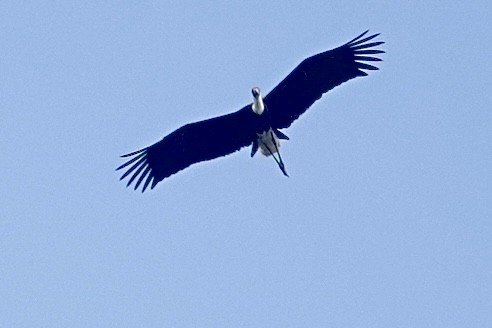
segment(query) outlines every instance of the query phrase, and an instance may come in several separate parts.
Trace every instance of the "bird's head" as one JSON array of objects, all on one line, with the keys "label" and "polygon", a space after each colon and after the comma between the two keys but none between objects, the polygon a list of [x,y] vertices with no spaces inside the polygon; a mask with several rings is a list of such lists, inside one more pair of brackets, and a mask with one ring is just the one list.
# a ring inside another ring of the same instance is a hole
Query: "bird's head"
[{"label": "bird's head", "polygon": [[260,97],[261,93],[259,88],[258,87],[254,87],[253,89],[252,87],[252,94],[255,99],[258,99]]},{"label": "bird's head", "polygon": [[253,89],[252,87],[252,94],[254,98],[253,105],[252,103],[252,108],[253,112],[259,115],[261,115],[263,112],[265,108],[261,94],[261,92],[259,88],[258,87],[254,87]]}]

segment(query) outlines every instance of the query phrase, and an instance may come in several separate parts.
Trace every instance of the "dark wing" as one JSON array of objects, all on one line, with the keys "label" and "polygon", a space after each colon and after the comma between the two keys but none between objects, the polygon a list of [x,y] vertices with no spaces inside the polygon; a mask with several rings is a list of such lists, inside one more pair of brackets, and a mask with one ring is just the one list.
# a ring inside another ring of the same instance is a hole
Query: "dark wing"
[{"label": "dark wing", "polygon": [[366,76],[367,74],[364,70],[378,70],[377,67],[362,62],[365,61],[374,62],[382,60],[368,55],[384,53],[384,51],[372,48],[380,45],[385,42],[376,42],[366,43],[380,34],[375,34],[362,39],[368,30],[351,41],[337,48],[315,55],[304,60],[282,81],[265,97],[265,103],[270,111],[272,126],[276,128],[287,128],[317,100],[326,92],[343,83],[358,76]]},{"label": "dark wing", "polygon": [[136,178],[135,191],[145,179],[142,192],[151,184],[152,190],[158,182],[195,163],[209,160],[232,153],[247,145],[251,144],[256,136],[255,127],[257,123],[257,116],[251,109],[249,105],[240,110],[230,114],[185,125],[171,133],[155,144],[135,152],[124,155],[121,157],[134,157],[116,169],[119,170],[133,164],[122,176],[120,180],[133,173],[127,185],[128,187]]}]

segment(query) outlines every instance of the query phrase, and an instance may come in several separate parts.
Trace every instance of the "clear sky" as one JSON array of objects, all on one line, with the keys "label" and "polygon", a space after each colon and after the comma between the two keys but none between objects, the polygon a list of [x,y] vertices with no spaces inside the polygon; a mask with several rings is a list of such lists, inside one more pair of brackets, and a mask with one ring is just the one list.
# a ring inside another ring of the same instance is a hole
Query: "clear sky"
[{"label": "clear sky", "polygon": [[[0,327],[492,327],[492,64],[492,6],[490,1],[407,1],[270,1],[218,2],[178,1],[6,1],[0,2],[0,164]],[[123,162],[118,156],[152,144],[181,125],[239,109],[251,101],[251,86],[270,90],[305,57],[341,45],[369,28],[386,41],[381,70],[351,81],[328,93],[285,132],[292,139],[283,144],[282,154],[291,178],[284,177],[271,158],[249,157],[250,149],[210,162],[198,164],[160,183],[153,191],[142,194],[125,188],[114,169]]]}]

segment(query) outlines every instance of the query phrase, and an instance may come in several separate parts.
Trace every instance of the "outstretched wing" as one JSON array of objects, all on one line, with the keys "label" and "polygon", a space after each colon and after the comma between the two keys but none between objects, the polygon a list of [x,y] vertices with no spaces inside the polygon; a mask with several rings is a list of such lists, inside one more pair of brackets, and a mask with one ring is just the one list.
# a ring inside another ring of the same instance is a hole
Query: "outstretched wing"
[{"label": "outstretched wing", "polygon": [[122,176],[121,180],[133,173],[128,182],[127,186],[137,179],[134,187],[135,191],[144,180],[142,192],[151,184],[151,190],[160,181],[195,163],[209,160],[232,153],[247,145],[251,144],[256,136],[257,115],[251,110],[248,105],[237,112],[182,126],[165,137],[160,141],[146,148],[121,156],[125,157],[133,157],[116,169],[119,170],[130,166]]},{"label": "outstretched wing", "polygon": [[310,57],[301,62],[294,70],[271,91],[264,99],[271,116],[272,126],[276,128],[287,128],[317,100],[326,92],[343,83],[358,76],[364,76],[368,74],[363,70],[378,70],[377,67],[364,63],[364,61],[373,62],[381,61],[380,58],[369,56],[385,52],[378,49],[370,49],[385,43],[383,42],[366,43],[380,35],[376,34],[363,38],[367,31],[340,47]]}]

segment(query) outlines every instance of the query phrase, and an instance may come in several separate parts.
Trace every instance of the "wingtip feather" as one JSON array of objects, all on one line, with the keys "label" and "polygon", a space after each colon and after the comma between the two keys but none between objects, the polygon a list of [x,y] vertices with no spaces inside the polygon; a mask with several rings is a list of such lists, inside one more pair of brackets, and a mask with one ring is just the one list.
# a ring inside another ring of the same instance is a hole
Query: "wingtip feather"
[{"label": "wingtip feather", "polygon": [[349,43],[348,45],[352,47],[363,43],[371,40],[375,38],[381,34],[379,33],[377,33],[369,36],[363,39],[358,40],[354,40],[354,41]]},{"label": "wingtip feather", "polygon": [[151,174],[149,174],[144,185],[142,189],[142,193],[146,190],[149,184],[152,180],[153,179],[153,175]]},{"label": "wingtip feather", "polygon": [[379,70],[379,68],[372,65],[367,64],[359,62],[357,64],[359,69],[372,70]]},{"label": "wingtip feather", "polygon": [[373,42],[365,44],[361,44],[356,46],[351,47],[352,50],[358,50],[365,49],[377,46],[384,44],[384,42],[383,41],[379,41],[377,42]]},{"label": "wingtip feather", "polygon": [[384,50],[374,49],[366,49],[364,50],[357,50],[353,51],[355,55],[375,54],[379,54],[384,53],[386,52]]},{"label": "wingtip feather", "polygon": [[117,171],[129,165],[143,157],[145,154],[146,153],[141,153],[141,154],[129,160],[123,164],[119,166],[116,170]]},{"label": "wingtip feather", "polygon": [[143,180],[149,173],[151,169],[150,166],[147,166],[140,176],[140,177],[135,185],[134,190],[137,190]]},{"label": "wingtip feather", "polygon": [[355,55],[354,57],[356,61],[368,61],[379,62],[383,60],[381,58],[366,56],[359,56]]},{"label": "wingtip feather", "polygon": [[369,32],[369,29],[367,30],[358,36],[346,43],[346,45],[352,44],[351,43],[356,41],[360,38],[361,38]]},{"label": "wingtip feather", "polygon": [[126,154],[120,156],[121,158],[130,157],[143,152],[147,150],[149,148],[147,147],[142,149]]},{"label": "wingtip feather", "polygon": [[141,165],[144,164],[145,164],[145,158],[142,158],[130,168],[121,176],[120,180],[122,180],[126,177]]},{"label": "wingtip feather", "polygon": [[144,161],[142,162],[138,162],[140,163],[140,167],[137,168],[133,175],[130,179],[127,184],[127,187],[137,178],[141,171],[145,168],[147,163]]}]

